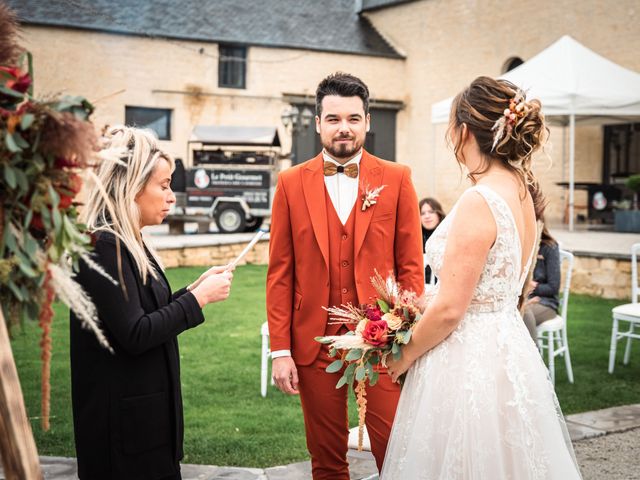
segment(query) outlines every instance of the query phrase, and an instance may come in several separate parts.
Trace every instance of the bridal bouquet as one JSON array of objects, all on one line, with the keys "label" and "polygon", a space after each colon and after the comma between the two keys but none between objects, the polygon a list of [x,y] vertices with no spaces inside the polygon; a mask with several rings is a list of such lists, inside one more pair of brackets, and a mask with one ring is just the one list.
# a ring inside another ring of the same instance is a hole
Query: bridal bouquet
[{"label": "bridal bouquet", "polygon": [[351,304],[328,308],[331,324],[342,324],[354,326],[355,330],[343,335],[316,337],[316,341],[330,346],[329,356],[338,358],[325,369],[329,373],[337,373],[346,366],[335,388],[339,388],[346,384],[354,386],[359,417],[359,449],[361,451],[366,411],[365,384],[367,378],[371,386],[376,385],[379,374],[375,367],[379,364],[385,365],[386,358],[391,354],[397,360],[401,355],[400,346],[409,343],[413,327],[420,317],[416,293],[402,289],[393,276],[384,278],[376,271],[371,280],[372,284],[378,295],[374,302],[365,305],[355,306]]}]

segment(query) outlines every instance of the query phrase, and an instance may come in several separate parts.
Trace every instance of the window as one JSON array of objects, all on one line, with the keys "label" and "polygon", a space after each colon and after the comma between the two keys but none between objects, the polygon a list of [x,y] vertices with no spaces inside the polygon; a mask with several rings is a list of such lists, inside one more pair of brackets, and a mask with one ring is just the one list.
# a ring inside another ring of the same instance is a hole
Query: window
[{"label": "window", "polygon": [[141,107],[125,106],[125,124],[129,126],[133,126],[141,128],[147,128],[153,130],[157,135],[159,140],[171,140],[171,109],[165,109]]},{"label": "window", "polygon": [[238,88],[242,89],[246,88],[246,59],[247,51],[246,47],[237,46],[219,45],[219,54],[218,75],[219,79],[218,86],[226,88]]},{"label": "window", "polygon": [[603,183],[608,184],[621,184],[630,175],[640,173],[640,123],[630,124],[612,125],[604,127]]},{"label": "window", "polygon": [[524,61],[519,57],[512,57],[508,59],[507,59],[502,68],[502,72],[503,74],[516,68],[524,63]]}]

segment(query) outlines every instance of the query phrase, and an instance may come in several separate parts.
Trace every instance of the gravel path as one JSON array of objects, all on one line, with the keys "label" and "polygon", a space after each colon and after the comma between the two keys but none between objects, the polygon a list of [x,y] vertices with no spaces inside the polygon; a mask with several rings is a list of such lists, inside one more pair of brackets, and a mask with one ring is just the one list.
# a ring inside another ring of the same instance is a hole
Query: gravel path
[{"label": "gravel path", "polygon": [[640,427],[621,433],[614,433],[604,436],[587,439],[574,443],[575,452],[578,459],[584,480],[640,480]]}]

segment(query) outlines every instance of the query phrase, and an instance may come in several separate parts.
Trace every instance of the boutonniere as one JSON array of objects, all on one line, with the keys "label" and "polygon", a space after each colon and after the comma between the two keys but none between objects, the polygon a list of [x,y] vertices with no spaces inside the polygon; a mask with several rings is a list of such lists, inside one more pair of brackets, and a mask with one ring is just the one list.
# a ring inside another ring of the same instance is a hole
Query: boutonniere
[{"label": "boutonniere", "polygon": [[364,211],[371,206],[375,205],[379,196],[381,191],[386,187],[386,185],[382,185],[374,189],[370,190],[369,187],[364,188],[362,196],[362,211]]}]

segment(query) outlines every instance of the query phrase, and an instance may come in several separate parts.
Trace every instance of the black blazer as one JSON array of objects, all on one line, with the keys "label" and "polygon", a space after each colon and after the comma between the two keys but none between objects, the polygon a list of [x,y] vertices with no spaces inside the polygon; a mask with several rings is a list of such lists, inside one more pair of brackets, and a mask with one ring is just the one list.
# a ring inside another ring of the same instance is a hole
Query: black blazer
[{"label": "black blazer", "polygon": [[[149,275],[148,284],[143,284],[133,258],[119,241],[121,253],[122,275],[127,293],[81,261],[77,279],[95,303],[102,326],[115,353],[111,353],[99,345],[93,334],[82,328],[75,315],[71,313],[70,342],[73,419],[79,478],[89,480],[155,480],[177,474],[183,451],[183,423],[177,335],[187,329],[199,325],[205,319],[194,295],[183,289],[172,295],[167,281],[160,269],[158,280]],[[119,280],[116,240],[112,234],[100,233],[95,244],[94,258],[114,280]]]}]

